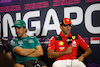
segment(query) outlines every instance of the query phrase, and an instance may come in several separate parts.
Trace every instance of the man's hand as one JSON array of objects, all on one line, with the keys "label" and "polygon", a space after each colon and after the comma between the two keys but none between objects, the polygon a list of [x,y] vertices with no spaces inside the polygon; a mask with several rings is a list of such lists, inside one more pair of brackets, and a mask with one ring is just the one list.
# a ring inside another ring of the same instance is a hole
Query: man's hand
[{"label": "man's hand", "polygon": [[71,54],[73,47],[71,46],[69,47],[65,50],[66,54]]},{"label": "man's hand", "polygon": [[81,55],[78,59],[79,61],[83,61],[84,60],[84,56]]},{"label": "man's hand", "polygon": [[57,58],[66,54],[71,54],[72,50],[73,47],[68,47],[67,49],[63,51],[57,52],[54,50],[48,50],[47,54],[48,56],[48,57],[52,59]]},{"label": "man's hand", "polygon": [[86,49],[84,53],[84,54],[81,55],[78,59],[79,61],[83,61],[84,59],[85,58],[89,56],[92,52],[92,49],[91,51],[90,47]]},{"label": "man's hand", "polygon": [[30,57],[36,57],[43,56],[44,52],[43,54],[43,50],[41,46],[36,46],[36,49],[33,50],[35,51],[27,56]]},{"label": "man's hand", "polygon": [[26,67],[24,65],[16,63],[15,65],[14,63],[14,67]]},{"label": "man's hand", "polygon": [[14,50],[15,53],[22,56],[27,56],[35,51],[32,47],[32,49],[27,49],[19,47],[15,47]]}]

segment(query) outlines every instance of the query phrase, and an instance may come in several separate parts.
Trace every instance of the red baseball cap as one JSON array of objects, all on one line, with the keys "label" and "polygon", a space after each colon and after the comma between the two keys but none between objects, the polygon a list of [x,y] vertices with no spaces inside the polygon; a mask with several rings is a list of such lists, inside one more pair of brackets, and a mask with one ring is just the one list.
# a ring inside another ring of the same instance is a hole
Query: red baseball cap
[{"label": "red baseball cap", "polygon": [[71,20],[68,18],[63,18],[60,23],[60,25],[67,25],[71,24]]}]

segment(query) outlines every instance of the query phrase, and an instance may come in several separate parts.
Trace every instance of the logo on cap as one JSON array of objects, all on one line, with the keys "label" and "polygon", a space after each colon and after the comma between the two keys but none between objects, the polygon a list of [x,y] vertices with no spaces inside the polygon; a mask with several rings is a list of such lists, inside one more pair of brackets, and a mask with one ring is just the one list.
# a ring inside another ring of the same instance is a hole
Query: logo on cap
[{"label": "logo on cap", "polygon": [[63,23],[66,25],[71,24],[71,22],[69,18],[63,18]]},{"label": "logo on cap", "polygon": [[19,27],[26,27],[26,25],[24,21],[22,20],[18,20],[16,21],[15,21],[14,25],[11,27],[16,27],[14,26]]},{"label": "logo on cap", "polygon": [[71,24],[71,22],[69,18],[63,18],[61,22],[60,21],[60,25],[67,25]]},{"label": "logo on cap", "polygon": [[20,21],[16,21],[15,24],[20,24]]}]

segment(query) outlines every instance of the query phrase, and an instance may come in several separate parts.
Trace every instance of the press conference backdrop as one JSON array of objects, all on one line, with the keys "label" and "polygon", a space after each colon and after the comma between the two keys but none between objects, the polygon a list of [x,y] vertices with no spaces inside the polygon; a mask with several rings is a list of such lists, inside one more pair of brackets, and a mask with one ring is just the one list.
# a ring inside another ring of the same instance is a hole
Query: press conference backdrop
[{"label": "press conference backdrop", "polygon": [[93,67],[99,67],[100,65],[100,0],[0,0],[0,33],[2,34],[0,34],[2,38],[5,37],[11,38],[16,36],[15,31],[15,29],[11,27],[14,23],[14,21],[22,19],[23,20],[26,22],[27,30],[28,30],[27,34],[30,36],[34,36],[32,35],[36,34],[36,36],[45,36],[49,38],[54,35],[58,35],[60,32],[61,31],[59,26],[59,22],[62,18],[67,17],[71,19],[73,25],[72,29],[72,33],[76,34],[80,34],[84,40],[88,43],[91,48],[93,52],[91,56],[88,59],[88,66]]}]

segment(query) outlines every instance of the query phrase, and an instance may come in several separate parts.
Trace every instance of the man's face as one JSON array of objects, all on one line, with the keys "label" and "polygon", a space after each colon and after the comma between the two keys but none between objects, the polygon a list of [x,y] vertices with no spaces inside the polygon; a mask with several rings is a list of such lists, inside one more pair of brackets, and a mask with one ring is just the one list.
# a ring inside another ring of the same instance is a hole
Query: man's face
[{"label": "man's face", "polygon": [[60,25],[60,27],[62,31],[63,34],[65,35],[70,33],[71,29],[71,25],[63,26],[65,25]]},{"label": "man's face", "polygon": [[27,28],[21,27],[15,27],[17,37],[23,37],[26,32],[25,33],[26,29]]}]

